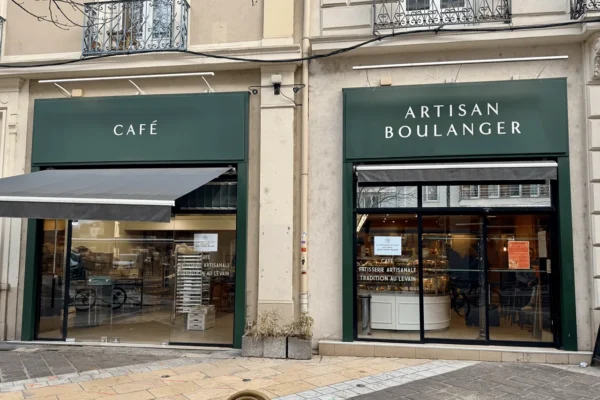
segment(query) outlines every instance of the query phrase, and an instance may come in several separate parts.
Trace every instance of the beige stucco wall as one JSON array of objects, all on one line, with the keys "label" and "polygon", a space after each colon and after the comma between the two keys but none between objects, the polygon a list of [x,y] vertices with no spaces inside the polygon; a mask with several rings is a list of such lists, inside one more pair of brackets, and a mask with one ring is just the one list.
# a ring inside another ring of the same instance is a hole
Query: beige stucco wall
[{"label": "beige stucco wall", "polygon": [[[190,0],[188,31],[188,46],[211,44],[258,41],[263,38],[263,4],[259,1],[253,5],[251,0],[228,0],[226,4],[218,0]],[[72,26],[62,29],[49,22],[38,21],[11,1],[7,1],[6,26],[3,46],[4,54],[8,56],[78,52],[82,51],[83,29],[79,26]],[[49,16],[47,1],[27,1],[25,5],[28,10],[37,15]],[[83,13],[68,6],[63,8],[66,14],[74,23],[79,25],[83,24],[84,18]],[[55,16],[60,22],[72,25],[61,15],[55,12]]]},{"label": "beige stucco wall", "polygon": [[190,4],[189,43],[191,45],[254,41],[262,39],[263,27],[263,5],[260,0],[253,5],[251,0],[229,0],[225,3],[221,0],[191,0]]},{"label": "beige stucco wall", "polygon": [[[493,81],[561,77],[568,77],[569,114],[569,144],[570,148],[573,231],[578,340],[580,350],[590,350],[592,345],[590,274],[588,247],[589,237],[587,196],[580,193],[587,193],[586,179],[588,170],[585,131],[585,106],[581,46],[577,44],[569,46],[503,49],[501,57],[518,57],[552,55],[569,55],[569,60],[491,64],[485,65],[441,66],[363,71],[351,70],[356,65],[390,64],[398,62],[398,56],[341,57],[311,62],[310,142],[309,203],[309,219],[310,245],[309,258],[310,312],[315,319],[315,339],[340,339],[342,335],[342,160],[343,109],[342,89],[368,86],[376,90],[383,75],[391,77],[394,85],[408,85],[453,82]],[[492,50],[471,49],[444,53],[403,53],[402,62],[419,62],[435,60],[499,58],[498,53]]]},{"label": "beige stucco wall", "polygon": [[[316,36],[361,35],[368,35],[373,33],[372,23],[376,12],[380,11],[381,1],[374,9],[372,1],[354,0],[311,0],[311,35]],[[546,23],[560,19],[569,20],[570,0],[548,0],[542,1],[520,0],[512,0],[510,4],[513,23],[519,25],[542,23]],[[395,10],[394,6],[392,1],[386,1],[387,10]],[[494,1],[493,6],[498,5],[500,1]],[[500,27],[504,24],[500,23],[495,25]],[[384,31],[379,33],[391,33]],[[402,31],[401,28],[395,32]],[[461,24],[456,26],[460,28]]]},{"label": "beige stucco wall", "polygon": [[[13,2],[8,0],[4,37],[2,45],[4,54],[8,56],[30,54],[43,54],[73,52],[80,52],[82,48],[82,28],[74,27],[62,29],[49,22],[37,21],[33,16],[29,15]],[[27,1],[23,4],[27,10],[37,15],[48,16],[48,3],[44,1]],[[69,6],[62,8],[68,17],[78,24],[83,24],[83,14]],[[66,21],[62,16],[60,21]]]}]

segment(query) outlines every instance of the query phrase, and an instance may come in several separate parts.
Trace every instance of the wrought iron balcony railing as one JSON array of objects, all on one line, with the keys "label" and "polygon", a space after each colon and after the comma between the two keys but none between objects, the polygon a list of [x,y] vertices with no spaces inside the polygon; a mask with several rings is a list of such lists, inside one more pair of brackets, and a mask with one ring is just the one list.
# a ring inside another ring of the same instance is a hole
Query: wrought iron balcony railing
[{"label": "wrought iron balcony railing", "polygon": [[510,0],[374,0],[374,31],[389,29],[396,29],[416,27],[436,27],[448,25],[458,25],[494,22],[510,22],[511,18],[510,7]]},{"label": "wrought iron balcony railing", "polygon": [[589,11],[600,11],[600,0],[571,0],[571,18],[576,20],[580,18],[585,15]]},{"label": "wrought iron balcony railing", "polygon": [[83,56],[93,55],[143,52],[173,50],[185,50],[187,46],[189,5],[186,0],[123,0],[86,3],[84,9],[85,18],[83,40]]}]

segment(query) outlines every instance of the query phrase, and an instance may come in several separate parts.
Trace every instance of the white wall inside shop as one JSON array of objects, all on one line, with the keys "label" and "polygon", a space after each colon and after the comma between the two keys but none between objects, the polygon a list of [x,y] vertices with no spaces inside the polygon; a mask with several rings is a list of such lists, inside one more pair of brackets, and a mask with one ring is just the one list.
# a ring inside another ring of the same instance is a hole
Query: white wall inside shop
[{"label": "white wall inside shop", "polygon": [[[501,54],[494,50],[479,50],[427,53],[403,53],[402,56],[340,57],[313,61],[311,65],[310,141],[309,209],[310,251],[309,255],[310,275],[310,313],[315,317],[315,339],[340,339],[342,335],[342,218],[343,107],[342,88],[371,87],[376,91],[382,78],[391,78],[394,86],[408,85],[554,78],[568,77],[568,104],[574,256],[578,344],[580,350],[590,350],[592,346],[591,310],[592,306],[588,244],[588,199],[580,194],[587,192],[587,143],[585,133],[585,105],[581,45],[575,44],[549,47],[503,48]],[[439,66],[362,71],[353,71],[352,66],[412,62],[540,56],[545,55],[569,55],[569,60],[467,65]]]}]

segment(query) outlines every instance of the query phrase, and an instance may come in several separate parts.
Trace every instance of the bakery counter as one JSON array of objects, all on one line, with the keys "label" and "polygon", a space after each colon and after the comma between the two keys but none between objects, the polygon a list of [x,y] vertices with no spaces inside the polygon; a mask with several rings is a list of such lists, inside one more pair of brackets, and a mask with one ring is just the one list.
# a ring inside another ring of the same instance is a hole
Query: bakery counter
[{"label": "bakery counter", "polygon": [[[360,291],[358,295],[371,295],[371,325],[372,329],[379,329],[405,331],[420,331],[419,295],[418,292],[410,292]],[[444,329],[449,327],[451,315],[451,300],[450,295],[432,294],[424,294],[423,298],[424,316],[424,329],[427,331]]]}]

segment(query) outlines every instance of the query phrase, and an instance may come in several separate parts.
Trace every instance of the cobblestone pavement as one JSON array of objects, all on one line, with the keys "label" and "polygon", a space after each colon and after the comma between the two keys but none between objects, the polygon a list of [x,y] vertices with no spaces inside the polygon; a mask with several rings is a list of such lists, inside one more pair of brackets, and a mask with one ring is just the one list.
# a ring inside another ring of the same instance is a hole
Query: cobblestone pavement
[{"label": "cobblestone pavement", "polygon": [[381,383],[385,386],[391,386],[383,390],[352,398],[358,400],[402,400],[406,399],[415,400],[482,400],[493,399],[508,400],[519,399],[546,400],[563,399],[567,400],[600,399],[600,370],[593,368],[582,369],[578,367],[572,368],[531,364],[504,364],[480,363],[458,370],[419,380],[410,380],[399,386],[393,385],[394,381]]},{"label": "cobblestone pavement", "polygon": [[[0,400],[154,400],[224,400],[236,392],[249,389],[259,391],[270,399],[287,400],[312,400],[367,399],[379,400],[406,399],[416,400],[443,399],[481,400],[486,399],[545,399],[600,399],[600,369],[529,364],[490,363],[465,361],[424,360],[389,358],[327,357],[315,356],[311,361],[302,361],[242,358],[237,351],[183,351],[101,347],[97,348],[63,347],[52,348],[26,348],[0,351],[0,366],[19,362],[29,375],[29,379],[0,383]],[[30,371],[44,369],[38,365],[45,364],[50,371],[53,365],[65,365],[64,359],[75,372],[33,378]]]},{"label": "cobblestone pavement", "polygon": [[[11,382],[53,376],[120,367],[166,360],[178,359],[190,353],[171,350],[160,350],[119,347],[68,347],[64,346],[46,347],[35,347],[31,346],[23,347],[4,345],[0,345],[0,383]],[[197,352],[193,354],[212,354],[212,352]],[[219,352],[219,354],[228,354],[228,352]]]}]

